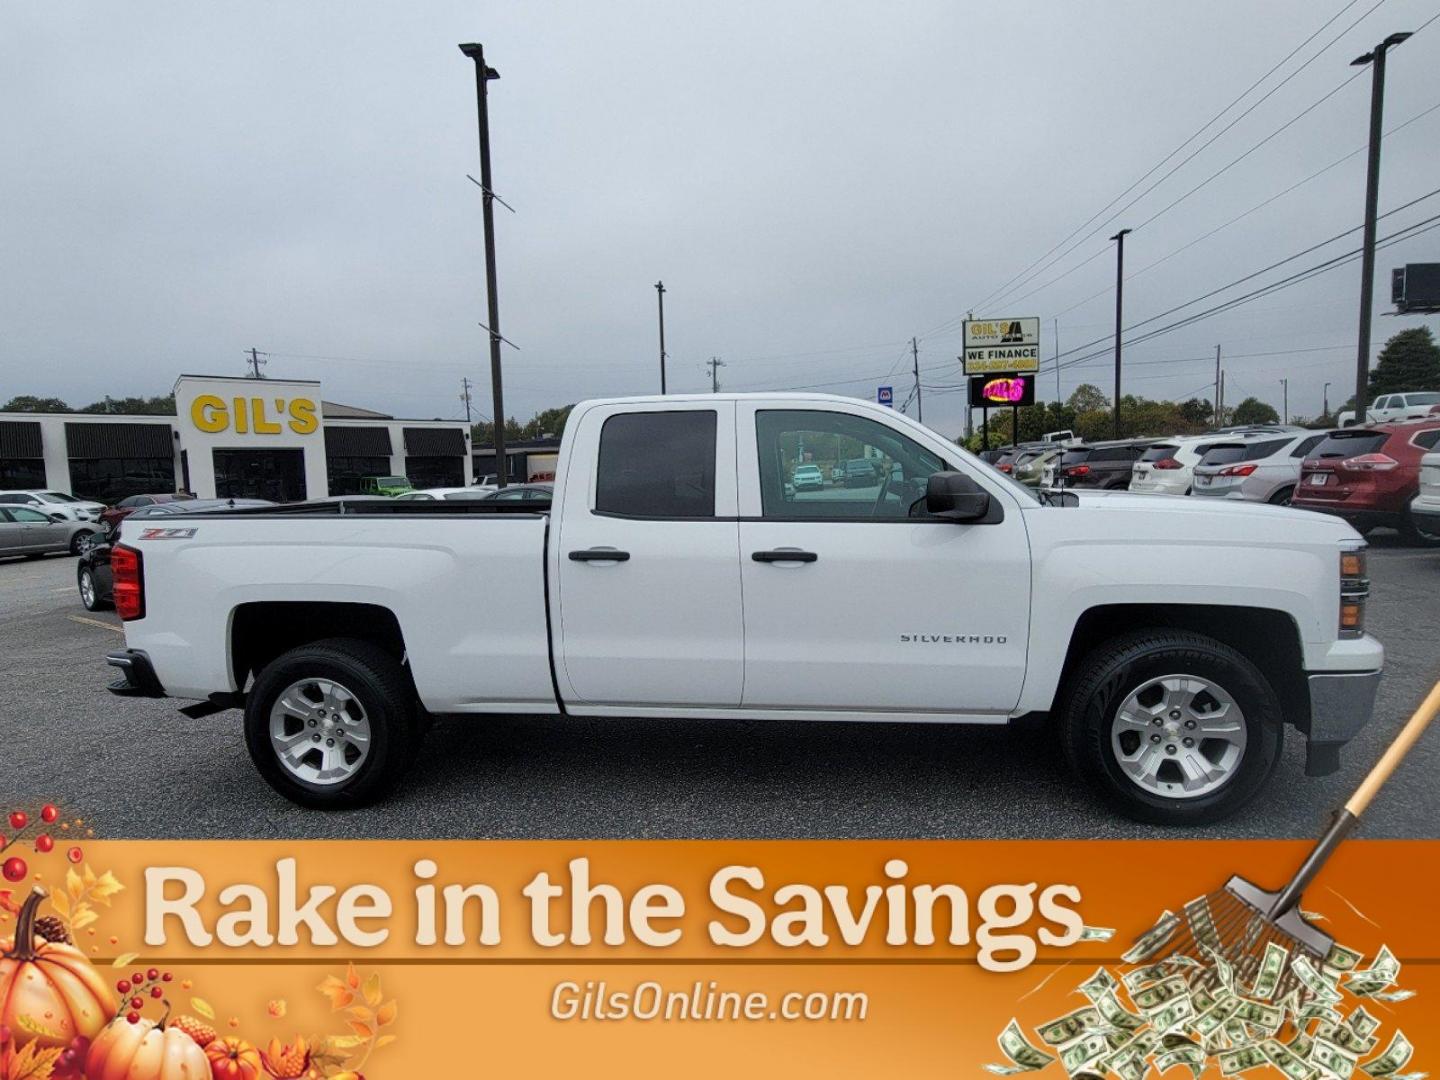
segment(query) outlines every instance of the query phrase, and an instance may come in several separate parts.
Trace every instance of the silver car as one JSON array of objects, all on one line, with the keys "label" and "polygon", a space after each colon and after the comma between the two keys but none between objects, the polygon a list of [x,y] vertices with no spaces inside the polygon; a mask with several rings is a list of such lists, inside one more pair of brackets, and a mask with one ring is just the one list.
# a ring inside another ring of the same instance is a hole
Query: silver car
[{"label": "silver car", "polygon": [[98,522],[104,503],[79,499],[63,492],[45,489],[0,490],[0,505],[20,505],[29,506],[49,516],[57,513],[72,520]]},{"label": "silver car", "polygon": [[58,513],[48,514],[28,506],[12,505],[0,505],[0,557],[21,556],[35,558],[51,552],[67,552],[73,555],[79,555],[90,546],[97,532],[97,526],[92,523],[72,520]]},{"label": "silver car", "polygon": [[1271,438],[1253,437],[1240,441],[1222,441],[1211,444],[1193,471],[1192,495],[1289,505],[1299,480],[1303,460],[1326,436],[1327,432],[1305,431]]}]

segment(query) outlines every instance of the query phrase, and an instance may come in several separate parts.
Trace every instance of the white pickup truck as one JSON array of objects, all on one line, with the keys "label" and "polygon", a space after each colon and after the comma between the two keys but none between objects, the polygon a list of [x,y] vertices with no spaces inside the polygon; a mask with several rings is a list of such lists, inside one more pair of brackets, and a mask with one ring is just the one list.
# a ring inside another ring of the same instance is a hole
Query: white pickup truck
[{"label": "white pickup truck", "polygon": [[[243,706],[247,745],[262,776],[281,793],[307,806],[347,806],[376,797],[397,783],[434,714],[541,714],[996,724],[1046,713],[1083,783],[1140,820],[1182,824],[1213,822],[1247,802],[1274,771],[1287,724],[1308,738],[1307,773],[1338,768],[1338,750],[1370,717],[1384,651],[1364,630],[1365,544],[1349,526],[1329,516],[1265,505],[1066,493],[1041,499],[907,416],[848,398],[780,394],[684,396],[588,401],[573,409],[559,453],[553,503],[345,501],[167,518],[163,527],[127,530],[112,555],[114,593],[129,647],[107,659],[122,671],[115,693],[198,699],[184,710],[192,718]],[[821,465],[821,485],[792,483],[801,464]]]}]

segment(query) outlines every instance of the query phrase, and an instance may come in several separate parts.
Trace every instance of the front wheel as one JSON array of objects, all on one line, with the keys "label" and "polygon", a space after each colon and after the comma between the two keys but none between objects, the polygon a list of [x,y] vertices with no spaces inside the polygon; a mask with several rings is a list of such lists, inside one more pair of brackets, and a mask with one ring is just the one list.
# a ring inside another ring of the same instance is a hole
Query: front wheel
[{"label": "front wheel", "polygon": [[413,757],[421,738],[413,686],[397,659],[377,646],[356,639],[331,639],[289,650],[263,669],[246,701],[245,734],[250,757],[265,780],[278,792],[294,802],[313,808],[344,808],[360,806],[382,797],[397,785]]},{"label": "front wheel", "polygon": [[1078,776],[1126,816],[1146,823],[1195,826],[1217,822],[1236,812],[1258,793],[1279,762],[1283,717],[1278,701],[1265,676],[1240,653],[1213,638],[1184,630],[1152,629],[1126,634],[1100,646],[1083,660],[1070,681],[1059,713],[1065,751]]}]

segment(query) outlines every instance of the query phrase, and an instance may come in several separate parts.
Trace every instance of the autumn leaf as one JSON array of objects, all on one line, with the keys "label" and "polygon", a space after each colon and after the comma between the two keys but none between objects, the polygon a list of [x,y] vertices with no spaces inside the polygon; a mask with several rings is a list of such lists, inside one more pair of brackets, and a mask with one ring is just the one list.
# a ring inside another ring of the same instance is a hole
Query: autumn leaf
[{"label": "autumn leaf", "polygon": [[110,871],[106,871],[91,885],[91,894],[93,899],[108,906],[111,899],[125,888]]},{"label": "autumn leaf", "polygon": [[[350,1050],[363,1045],[366,1040],[357,1035],[339,1035],[329,1037],[324,1044],[332,1051],[341,1051]],[[346,1056],[342,1054],[336,1059]],[[327,1056],[336,1057],[336,1055],[324,1055]]]},{"label": "autumn leaf", "polygon": [[360,977],[353,963],[347,965],[346,980],[346,984],[352,989],[358,989],[360,986]]},{"label": "autumn leaf", "polygon": [[62,1052],[63,1047],[40,1048],[37,1042],[29,1042],[11,1058],[7,1080],[49,1080],[53,1075],[55,1066]]},{"label": "autumn leaf", "polygon": [[372,973],[364,982],[363,991],[366,1002],[373,1007],[379,1004],[382,999],[381,981],[379,973]]},{"label": "autumn leaf", "polygon": [[375,1018],[378,1025],[382,1027],[393,1023],[396,1018],[398,1007],[396,1000],[391,1000],[380,1007],[377,1012]]},{"label": "autumn leaf", "polygon": [[66,878],[66,890],[71,898],[77,900],[84,894],[84,884],[82,879],[78,873],[73,868],[67,869]]},{"label": "autumn leaf", "polygon": [[192,999],[191,1006],[194,1011],[202,1017],[208,1020],[214,1020],[216,1016],[215,1010],[208,1001],[197,997]]},{"label": "autumn leaf", "polygon": [[60,1032],[48,1027],[30,1015],[23,1013],[16,1017],[15,1021],[17,1026],[35,1035],[61,1043],[65,1041]]},{"label": "autumn leaf", "polygon": [[396,1040],[397,1036],[393,1034],[387,1034],[381,1036],[375,1043],[375,1049],[380,1049],[392,1043]]},{"label": "autumn leaf", "polygon": [[87,888],[93,888],[97,881],[96,876],[87,861],[82,868],[82,878],[84,883]]},{"label": "autumn leaf", "polygon": [[111,966],[117,968],[128,967],[137,958],[138,954],[134,952],[129,952],[117,956],[112,962]]},{"label": "autumn leaf", "polygon": [[370,1009],[363,1006],[355,1006],[347,1010],[348,1014],[353,1018],[367,1024],[373,1022],[374,1017]]},{"label": "autumn leaf", "polygon": [[374,1030],[369,1025],[357,1020],[352,1020],[347,1023],[353,1032],[363,1040],[368,1040],[374,1036]]},{"label": "autumn leaf", "polygon": [[[52,906],[61,917],[68,920],[70,913],[70,901],[68,895],[64,893],[56,893],[51,895],[50,900]],[[10,905],[3,905],[7,907]],[[18,915],[18,908],[16,912]]]},{"label": "autumn leaf", "polygon": [[70,928],[72,934],[76,931],[86,927],[97,921],[99,917],[88,905],[81,904],[77,906],[71,921]]},{"label": "autumn leaf", "polygon": [[330,1000],[332,1011],[338,1011],[353,1003],[354,995],[344,982],[334,976],[329,976],[316,988]]}]

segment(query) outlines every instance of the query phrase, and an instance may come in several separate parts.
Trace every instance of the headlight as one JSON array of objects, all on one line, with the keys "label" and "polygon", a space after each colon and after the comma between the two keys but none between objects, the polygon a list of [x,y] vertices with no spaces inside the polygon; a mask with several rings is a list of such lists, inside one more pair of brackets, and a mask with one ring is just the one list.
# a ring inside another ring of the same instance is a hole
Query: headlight
[{"label": "headlight", "polygon": [[1345,550],[1340,553],[1340,597],[1339,636],[1343,638],[1357,638],[1363,636],[1365,609],[1370,584],[1367,571],[1367,551],[1363,548]]}]

